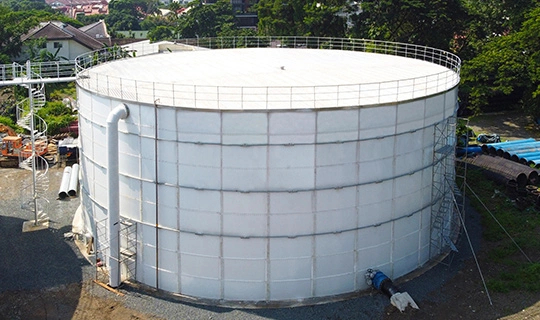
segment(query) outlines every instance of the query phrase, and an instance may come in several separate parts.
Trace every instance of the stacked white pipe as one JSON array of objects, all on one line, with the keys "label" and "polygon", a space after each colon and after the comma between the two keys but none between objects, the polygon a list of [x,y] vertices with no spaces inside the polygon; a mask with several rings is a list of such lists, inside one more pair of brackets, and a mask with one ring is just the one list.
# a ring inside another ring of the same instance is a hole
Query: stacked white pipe
[{"label": "stacked white pipe", "polygon": [[79,178],[78,180],[79,172],[79,164],[75,164],[69,168],[69,166],[64,169],[58,195],[61,200],[66,198],[69,196],[73,197],[77,196],[78,186]]}]

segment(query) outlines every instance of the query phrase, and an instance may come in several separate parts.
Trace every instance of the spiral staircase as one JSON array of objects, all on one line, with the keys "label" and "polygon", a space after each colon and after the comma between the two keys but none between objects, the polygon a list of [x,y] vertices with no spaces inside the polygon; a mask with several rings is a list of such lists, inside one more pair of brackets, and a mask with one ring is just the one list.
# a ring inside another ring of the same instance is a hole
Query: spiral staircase
[{"label": "spiral staircase", "polygon": [[23,232],[49,228],[49,218],[44,211],[47,201],[45,194],[49,187],[48,171],[49,167],[48,162],[42,156],[46,152],[48,143],[47,138],[47,125],[43,119],[37,115],[37,111],[46,104],[44,83],[52,83],[71,82],[76,80],[75,69],[75,61],[32,62],[28,61],[23,65],[17,63],[5,64],[0,64],[0,86],[20,86],[28,89],[28,98],[18,103],[16,107],[17,119],[17,124],[28,131],[30,138],[23,141],[23,145],[19,151],[19,167],[33,172],[30,178],[21,186],[21,208],[34,213],[34,219],[23,222]]},{"label": "spiral staircase", "polygon": [[[45,206],[48,202],[45,196],[45,193],[49,187],[48,171],[49,167],[47,160],[40,155],[46,153],[48,141],[47,140],[47,125],[45,121],[37,115],[37,111],[45,105],[46,100],[44,88],[44,83],[37,83],[21,83],[20,86],[27,88],[29,94],[28,98],[18,103],[16,107],[17,119],[17,124],[21,127],[27,130],[30,134],[30,140],[23,142],[23,149],[19,154],[19,164],[20,168],[31,171],[33,175],[21,186],[21,208],[34,213],[34,219],[23,223],[23,232],[49,228],[49,220],[48,216],[44,211]],[[39,74],[33,72],[29,64],[26,69],[26,76],[29,78],[40,78]]]}]

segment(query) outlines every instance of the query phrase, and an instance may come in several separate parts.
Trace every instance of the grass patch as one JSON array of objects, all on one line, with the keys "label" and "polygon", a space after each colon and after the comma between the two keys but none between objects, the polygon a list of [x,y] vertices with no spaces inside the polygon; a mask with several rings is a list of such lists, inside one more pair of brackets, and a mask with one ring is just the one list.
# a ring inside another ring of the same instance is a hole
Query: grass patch
[{"label": "grass patch", "polygon": [[[532,263],[528,261],[506,232],[510,235],[513,239],[529,257],[533,261],[538,260],[540,249],[540,210],[533,205],[524,210],[519,210],[513,201],[509,199],[505,192],[505,187],[487,179],[483,171],[469,168],[467,172],[467,183],[478,196],[479,200],[474,197],[470,192],[466,191],[473,207],[478,211],[481,216],[483,231],[482,235],[489,249],[486,253],[487,261],[487,270],[486,274],[488,289],[503,293],[516,290],[524,290],[534,292],[540,292],[540,263]],[[505,232],[500,225],[504,226]],[[483,207],[488,207],[489,211]]]},{"label": "grass patch", "polygon": [[536,292],[540,291],[540,263],[526,263],[516,267],[511,270],[500,272],[497,277],[494,277],[487,280],[487,284],[489,289],[496,292],[505,293],[515,290],[522,290],[532,292]]}]

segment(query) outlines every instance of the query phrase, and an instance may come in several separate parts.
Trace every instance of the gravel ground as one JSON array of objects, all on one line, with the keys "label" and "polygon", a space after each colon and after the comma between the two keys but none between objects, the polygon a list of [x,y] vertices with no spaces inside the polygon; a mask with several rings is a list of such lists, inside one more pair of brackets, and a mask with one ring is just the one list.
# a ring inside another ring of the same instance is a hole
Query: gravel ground
[{"label": "gravel ground", "polygon": [[[74,242],[64,238],[64,233],[69,232],[73,216],[80,199],[58,200],[57,195],[62,175],[63,168],[50,168],[50,185],[47,195],[49,202],[46,209],[51,221],[49,229],[22,233],[22,221],[33,219],[33,213],[21,209],[20,186],[22,181],[30,181],[30,172],[20,169],[0,169],[0,200],[2,204],[0,214],[0,233],[3,237],[0,246],[0,319],[119,319],[314,319],[382,319],[389,316],[421,317],[427,315],[426,311],[409,309],[403,314],[396,312],[385,296],[373,290],[369,290],[350,300],[305,307],[274,309],[234,309],[199,305],[180,301],[168,296],[163,296],[131,286],[125,286],[119,290],[125,295],[120,296],[99,286],[92,281],[95,277],[95,270],[80,253]],[[403,290],[409,292],[421,307],[436,304],[441,298],[437,291],[459,271],[465,261],[471,257],[467,242],[462,240],[460,252],[447,258],[445,263],[439,264],[424,273],[420,272],[395,281]],[[473,242],[477,245],[479,241],[479,224],[477,215],[470,212],[467,221],[471,226],[469,232],[474,235]]]}]

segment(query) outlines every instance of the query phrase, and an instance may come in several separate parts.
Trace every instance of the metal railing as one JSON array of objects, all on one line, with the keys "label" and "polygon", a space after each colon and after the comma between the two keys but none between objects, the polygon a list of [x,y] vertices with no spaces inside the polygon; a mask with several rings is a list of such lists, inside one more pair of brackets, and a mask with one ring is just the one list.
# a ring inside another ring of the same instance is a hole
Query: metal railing
[{"label": "metal railing", "polygon": [[380,82],[311,86],[226,86],[192,85],[173,83],[145,81],[111,76],[92,71],[92,67],[107,62],[135,56],[138,52],[117,48],[108,48],[82,55],[76,58],[76,66],[78,74],[77,83],[85,89],[114,98],[151,104],[158,99],[162,105],[206,109],[276,109],[321,108],[374,105],[414,99],[446,91],[458,85],[461,60],[456,55],[439,49],[409,44],[360,39],[296,37],[224,37],[220,38],[181,39],[176,41],[178,45],[199,47],[211,49],[244,48],[299,48],[355,51],[397,56],[425,61],[445,67],[443,71],[419,77]]},{"label": "metal railing", "polygon": [[24,83],[35,83],[58,82],[65,82],[74,81],[76,76],[75,61],[61,61],[39,62],[30,62],[29,66],[32,72],[28,72],[28,65],[21,65],[17,63],[7,64],[0,65],[0,86],[5,85],[16,85]]}]

